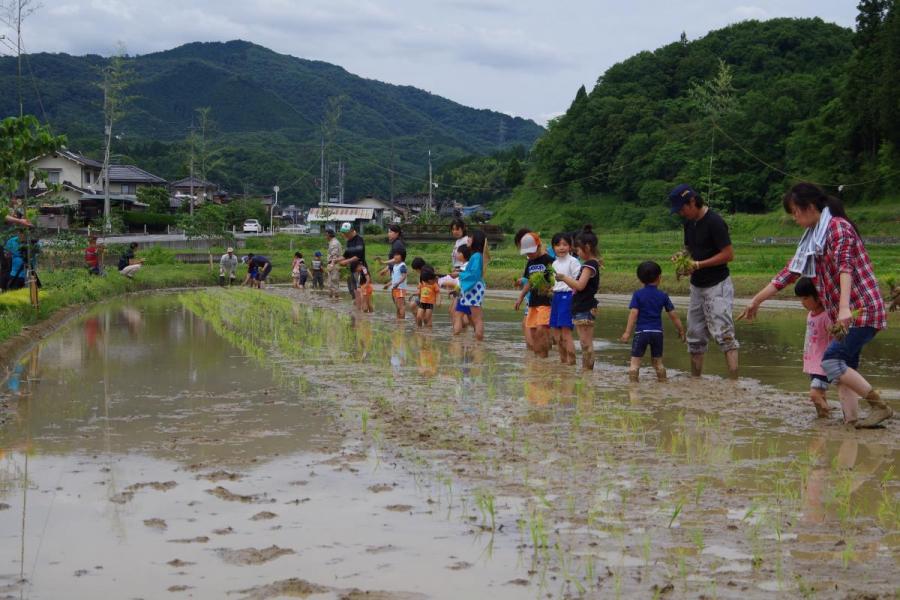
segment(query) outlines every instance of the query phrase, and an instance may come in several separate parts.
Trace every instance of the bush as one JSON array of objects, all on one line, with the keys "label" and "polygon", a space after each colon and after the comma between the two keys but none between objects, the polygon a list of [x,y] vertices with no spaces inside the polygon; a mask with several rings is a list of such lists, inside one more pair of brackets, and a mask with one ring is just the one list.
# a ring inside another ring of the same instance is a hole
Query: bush
[{"label": "bush", "polygon": [[384,233],[383,229],[380,225],[373,223],[369,223],[364,226],[363,231],[364,235],[380,235]]},{"label": "bush", "polygon": [[145,224],[148,228],[155,229],[164,229],[168,226],[175,226],[177,222],[177,216],[168,214],[161,214],[145,212],[137,212],[129,211],[124,214],[124,223],[129,226],[134,226],[143,227]]}]

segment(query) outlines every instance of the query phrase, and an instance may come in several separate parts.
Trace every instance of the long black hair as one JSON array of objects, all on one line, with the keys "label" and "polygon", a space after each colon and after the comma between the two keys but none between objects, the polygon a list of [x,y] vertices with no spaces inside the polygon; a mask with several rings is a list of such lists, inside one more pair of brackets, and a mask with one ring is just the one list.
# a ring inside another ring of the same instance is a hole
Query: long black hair
[{"label": "long black hair", "polygon": [[484,232],[480,229],[472,232],[470,236],[470,247],[473,253],[478,252],[484,254],[485,250],[486,242],[486,236]]},{"label": "long black hair", "polygon": [[783,196],[783,206],[785,211],[790,214],[794,206],[803,210],[814,205],[820,212],[827,207],[832,216],[842,218],[848,221],[859,236],[859,230],[855,223],[847,216],[845,209],[841,200],[827,194],[817,185],[810,183],[797,183]]},{"label": "long black hair", "polygon": [[398,234],[398,235],[402,240],[403,234],[402,229],[399,224],[393,223],[388,226],[388,230]]},{"label": "long black hair", "polygon": [[590,224],[585,224],[580,232],[575,235],[575,245],[588,248],[592,254],[599,257],[599,251],[598,249],[599,241]]}]

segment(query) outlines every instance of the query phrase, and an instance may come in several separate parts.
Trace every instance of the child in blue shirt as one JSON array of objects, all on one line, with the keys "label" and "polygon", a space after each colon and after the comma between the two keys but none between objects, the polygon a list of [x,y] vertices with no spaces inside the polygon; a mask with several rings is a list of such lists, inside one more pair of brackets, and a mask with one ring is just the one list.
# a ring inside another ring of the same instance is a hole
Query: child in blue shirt
[{"label": "child in blue shirt", "polygon": [[660,265],[652,261],[645,261],[638,266],[637,275],[644,287],[634,292],[629,306],[630,311],[626,328],[620,340],[626,343],[631,336],[631,332],[636,331],[632,342],[631,359],[629,369],[629,377],[632,382],[638,381],[641,362],[648,346],[651,350],[651,361],[659,381],[666,380],[666,370],[662,363],[663,347],[663,333],[661,315],[663,308],[676,327],[681,340],[685,340],[685,330],[668,295],[658,289],[662,271]]}]

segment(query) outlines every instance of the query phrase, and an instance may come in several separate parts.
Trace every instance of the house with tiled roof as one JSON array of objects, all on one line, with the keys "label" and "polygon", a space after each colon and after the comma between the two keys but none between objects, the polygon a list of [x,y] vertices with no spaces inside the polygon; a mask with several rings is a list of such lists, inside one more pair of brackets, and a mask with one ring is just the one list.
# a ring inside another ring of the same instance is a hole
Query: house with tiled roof
[{"label": "house with tiled roof", "polygon": [[[29,191],[29,198],[39,198],[41,213],[73,212],[86,219],[92,219],[102,215],[105,199],[104,184],[102,174],[103,164],[70,149],[62,149],[32,160],[29,181],[34,180],[33,172],[43,172],[46,176]],[[109,165],[109,193],[112,206],[123,206],[126,210],[147,208],[136,199],[137,190],[142,187],[167,187],[168,181],[133,165]]]}]

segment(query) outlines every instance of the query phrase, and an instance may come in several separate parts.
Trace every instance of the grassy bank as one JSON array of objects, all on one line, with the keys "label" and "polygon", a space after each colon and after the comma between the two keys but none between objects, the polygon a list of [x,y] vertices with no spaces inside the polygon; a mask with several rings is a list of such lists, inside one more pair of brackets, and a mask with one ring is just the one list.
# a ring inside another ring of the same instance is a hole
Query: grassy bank
[{"label": "grassy bank", "polygon": [[23,327],[39,322],[62,308],[107,299],[120,294],[137,291],[178,287],[211,285],[216,279],[207,265],[147,264],[131,279],[122,276],[112,267],[104,277],[89,276],[85,269],[61,269],[40,272],[43,285],[40,295],[40,307],[36,310],[31,307],[27,288],[0,294],[0,343],[21,332]]}]

